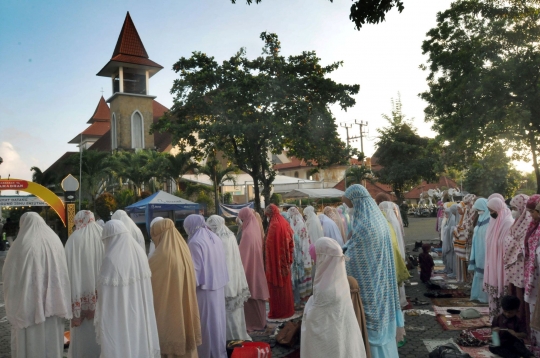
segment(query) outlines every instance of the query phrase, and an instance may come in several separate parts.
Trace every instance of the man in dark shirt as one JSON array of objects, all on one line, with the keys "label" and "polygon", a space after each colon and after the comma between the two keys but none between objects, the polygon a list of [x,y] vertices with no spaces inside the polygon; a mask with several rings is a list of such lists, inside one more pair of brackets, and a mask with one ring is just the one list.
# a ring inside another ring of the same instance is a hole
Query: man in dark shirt
[{"label": "man in dark shirt", "polygon": [[492,353],[496,354],[504,358],[534,357],[534,354],[529,351],[525,346],[522,340],[527,337],[527,331],[524,322],[517,316],[520,305],[520,300],[514,296],[504,296],[501,301],[503,313],[494,318],[492,322],[492,330],[499,333],[500,341],[500,346],[490,346],[489,349]]}]

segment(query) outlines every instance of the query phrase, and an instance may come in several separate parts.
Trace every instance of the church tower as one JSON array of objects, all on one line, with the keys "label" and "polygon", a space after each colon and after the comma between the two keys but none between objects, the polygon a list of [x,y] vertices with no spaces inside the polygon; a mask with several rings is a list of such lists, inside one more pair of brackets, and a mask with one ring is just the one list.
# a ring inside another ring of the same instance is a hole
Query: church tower
[{"label": "church tower", "polygon": [[110,105],[110,122],[111,150],[122,149],[126,150],[133,149],[154,149],[154,136],[149,133],[150,127],[153,122],[153,100],[157,97],[149,95],[149,79],[164,67],[150,60],[128,11],[111,59],[96,75],[111,78],[112,84],[112,95],[107,101]]}]

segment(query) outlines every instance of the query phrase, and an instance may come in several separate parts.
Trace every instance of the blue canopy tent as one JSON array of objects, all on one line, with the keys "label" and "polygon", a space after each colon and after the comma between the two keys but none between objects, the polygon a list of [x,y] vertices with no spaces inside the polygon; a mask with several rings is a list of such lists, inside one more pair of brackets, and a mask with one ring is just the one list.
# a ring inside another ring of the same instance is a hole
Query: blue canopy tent
[{"label": "blue canopy tent", "polygon": [[172,216],[172,220],[175,221],[175,217],[174,212],[179,211],[183,211],[186,215],[199,213],[201,208],[199,204],[186,200],[163,191],[158,191],[148,197],[125,208],[125,210],[128,214],[139,213],[144,213],[147,232],[150,233],[150,223],[154,217],[154,213],[165,212],[173,212]]}]

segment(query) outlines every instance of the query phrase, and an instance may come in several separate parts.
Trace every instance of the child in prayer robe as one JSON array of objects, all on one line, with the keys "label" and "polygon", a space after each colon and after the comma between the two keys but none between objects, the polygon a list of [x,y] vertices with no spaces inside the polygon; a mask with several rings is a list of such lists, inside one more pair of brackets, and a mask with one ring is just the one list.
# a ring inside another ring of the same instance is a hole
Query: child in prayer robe
[{"label": "child in prayer robe", "polygon": [[431,277],[432,271],[434,267],[434,262],[432,257],[429,252],[430,252],[431,246],[430,244],[423,244],[422,247],[423,252],[419,254],[418,259],[419,264],[421,269],[420,278],[423,283],[425,283],[429,281]]},{"label": "child in prayer robe", "polygon": [[526,324],[516,315],[519,313],[520,301],[516,296],[504,296],[501,301],[503,313],[495,317],[492,322],[492,330],[498,332],[500,340],[500,346],[490,346],[489,349],[492,353],[496,354],[502,357],[534,357],[534,354],[529,351],[523,342],[523,339],[527,338]]}]

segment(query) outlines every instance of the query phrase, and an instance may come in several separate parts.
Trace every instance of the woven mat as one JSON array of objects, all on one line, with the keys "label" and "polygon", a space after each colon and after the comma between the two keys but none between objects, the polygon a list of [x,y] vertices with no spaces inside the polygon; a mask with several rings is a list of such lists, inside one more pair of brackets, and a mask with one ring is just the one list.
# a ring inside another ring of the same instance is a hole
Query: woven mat
[{"label": "woven mat", "polygon": [[464,320],[459,317],[459,315],[448,315],[437,315],[436,318],[439,323],[440,323],[444,330],[459,330],[479,328],[486,327],[490,327],[491,323],[489,317],[490,316],[482,316],[481,318]]},{"label": "woven mat", "polygon": [[[443,315],[450,314],[446,311],[449,309],[459,310],[462,311],[466,309],[472,307],[442,307],[434,305],[433,304],[433,309],[436,315]],[[489,307],[474,307],[480,314],[484,315],[488,315],[489,313]]]},{"label": "woven mat", "polygon": [[479,302],[472,301],[468,298],[431,298],[433,304],[440,307],[488,307],[488,304],[479,303]]}]

